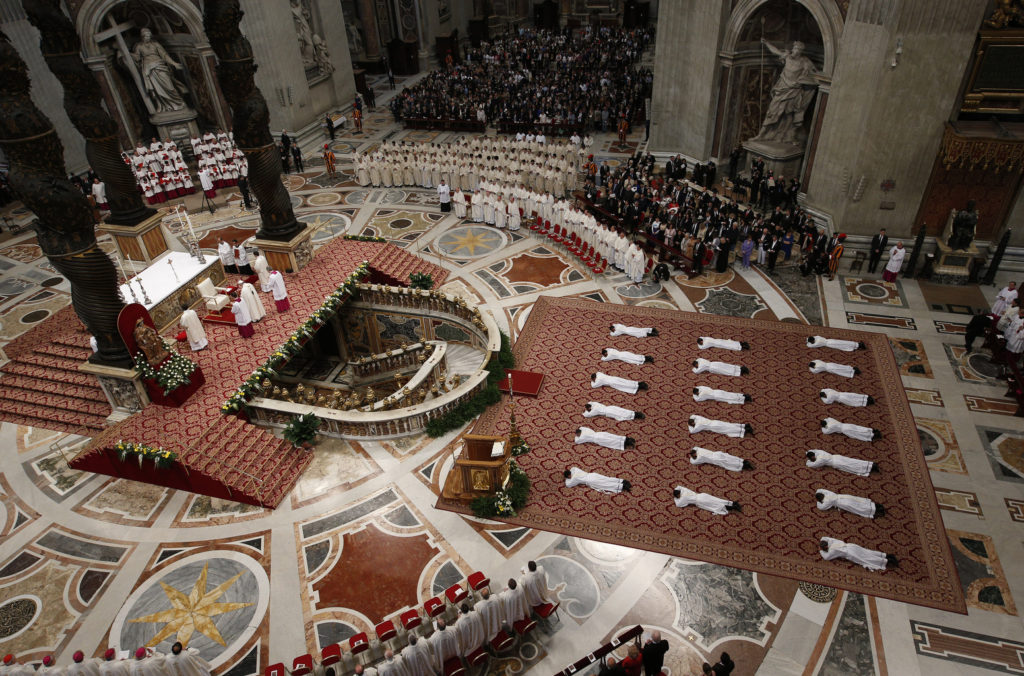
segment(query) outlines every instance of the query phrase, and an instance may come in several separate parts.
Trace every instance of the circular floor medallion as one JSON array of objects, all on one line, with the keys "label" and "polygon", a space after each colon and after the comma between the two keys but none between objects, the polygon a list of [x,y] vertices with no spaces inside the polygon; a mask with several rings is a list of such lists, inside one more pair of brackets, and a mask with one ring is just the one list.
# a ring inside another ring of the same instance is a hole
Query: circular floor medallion
[{"label": "circular floor medallion", "polygon": [[831,587],[807,582],[799,582],[799,590],[809,599],[815,602],[822,603],[829,603],[833,601],[837,595],[837,590]]},{"label": "circular floor medallion", "polygon": [[867,298],[880,299],[887,297],[889,294],[889,290],[877,284],[871,283],[863,283],[857,285],[856,289],[859,294]]},{"label": "circular floor medallion", "polygon": [[41,606],[34,597],[22,596],[13,599],[0,606],[0,641],[7,640],[22,632],[32,624],[40,613]]}]

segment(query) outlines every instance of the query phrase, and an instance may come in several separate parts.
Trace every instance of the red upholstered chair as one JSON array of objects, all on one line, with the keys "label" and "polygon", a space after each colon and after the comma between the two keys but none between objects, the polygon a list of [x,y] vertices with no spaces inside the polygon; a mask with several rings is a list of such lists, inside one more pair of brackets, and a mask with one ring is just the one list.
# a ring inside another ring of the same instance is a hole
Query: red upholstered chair
[{"label": "red upholstered chair", "polygon": [[[541,219],[538,217],[534,222],[529,225],[529,229],[533,231],[539,231],[542,227]],[[522,209],[519,210],[522,216]]]},{"label": "red upholstered chair", "polygon": [[548,231],[547,237],[552,241],[558,244],[561,240],[560,226],[556,224]]},{"label": "red upholstered chair", "polygon": [[515,641],[514,637],[508,634],[508,632],[503,629],[490,641],[490,646],[495,653],[501,653],[511,649]]},{"label": "red upholstered chair", "polygon": [[400,620],[404,629],[407,633],[411,632],[416,628],[422,625],[422,619],[417,610],[414,608],[400,614]]},{"label": "red upholstered chair", "polygon": [[468,597],[468,591],[458,583],[455,583],[445,590],[445,596],[450,604],[456,606]]},{"label": "red upholstered chair", "polygon": [[602,274],[605,270],[607,262],[603,258],[599,256],[597,261],[595,265],[592,269],[595,274]]},{"label": "red upholstered chair", "polygon": [[444,603],[437,597],[433,597],[423,604],[428,619],[432,619],[443,613],[445,609]]},{"label": "red upholstered chair", "polygon": [[354,658],[364,652],[368,650],[370,646],[366,632],[361,632],[350,637],[349,642],[350,651]]},{"label": "red upholstered chair", "polygon": [[465,658],[470,668],[474,668],[478,667],[486,662],[489,656],[485,649],[482,647],[478,647]]},{"label": "red upholstered chair", "polygon": [[524,637],[534,630],[537,625],[536,621],[528,617],[524,617],[524,618],[513,623],[513,629],[520,637]]},{"label": "red upholstered chair", "polygon": [[553,614],[559,619],[558,612],[558,608],[560,607],[560,603],[550,603],[550,602],[533,606],[532,609],[534,613],[541,619],[546,620]]},{"label": "red upholstered chair", "polygon": [[272,665],[268,665],[265,669],[264,676],[286,676],[289,672],[283,663],[277,663]]},{"label": "red upholstered chair", "polygon": [[293,676],[304,676],[311,673],[313,669],[313,660],[312,655],[306,654],[295,658],[293,662],[292,673]]},{"label": "red upholstered chair", "polygon": [[454,656],[445,661],[442,671],[443,676],[462,676],[466,670],[460,657]]},{"label": "red upholstered chair", "polygon": [[392,620],[385,620],[375,626],[375,633],[380,643],[383,644],[397,637],[397,630]]},{"label": "red upholstered chair", "polygon": [[323,648],[321,652],[321,665],[325,667],[335,664],[341,661],[342,655],[342,650],[340,644],[334,643]]},{"label": "red upholstered chair", "polygon": [[479,592],[483,589],[489,586],[490,580],[481,571],[477,571],[470,574],[467,581],[470,589],[474,592]]}]

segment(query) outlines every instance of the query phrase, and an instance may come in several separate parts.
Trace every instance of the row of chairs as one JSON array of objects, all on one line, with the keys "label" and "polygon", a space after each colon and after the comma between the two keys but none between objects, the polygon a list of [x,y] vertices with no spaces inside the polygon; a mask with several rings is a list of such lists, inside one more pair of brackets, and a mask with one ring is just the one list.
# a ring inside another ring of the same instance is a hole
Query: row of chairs
[{"label": "row of chairs", "polygon": [[[398,613],[398,623],[407,636],[414,634],[422,637],[425,627],[431,626],[431,621],[446,614],[457,615],[459,606],[464,602],[475,604],[483,590],[489,588],[490,580],[484,573],[477,571],[467,577],[466,586],[456,583],[447,588],[442,595],[433,597],[424,602],[422,616],[418,608],[411,608]],[[537,627],[537,620],[527,617],[513,623],[511,634],[503,628],[497,635],[489,640],[487,647],[495,654],[505,653]],[[490,654],[482,645],[463,659],[458,657],[446,660],[443,676],[462,676],[467,668],[476,668],[488,660]],[[266,667],[264,676],[308,676],[314,672],[314,657],[308,653],[295,658],[289,671],[282,662]],[[396,652],[394,642],[399,633],[397,624],[392,619],[385,619],[374,627],[374,634],[382,652],[389,648]],[[371,642],[367,632],[360,632],[347,639],[348,650],[353,662],[363,664],[371,648]],[[341,643],[334,643],[322,648],[319,663],[324,670],[331,666],[337,671],[344,658],[344,651]],[[533,606],[533,615],[542,620],[548,620],[552,615],[558,616],[559,603],[548,603]]]},{"label": "row of chairs", "polygon": [[549,220],[544,220],[541,216],[537,216],[536,221],[529,226],[531,231],[535,231],[538,235],[547,237],[552,243],[565,246],[566,250],[574,255],[595,274],[603,274],[609,262],[601,256],[592,245],[583,242],[577,233],[557,224],[552,226]]}]

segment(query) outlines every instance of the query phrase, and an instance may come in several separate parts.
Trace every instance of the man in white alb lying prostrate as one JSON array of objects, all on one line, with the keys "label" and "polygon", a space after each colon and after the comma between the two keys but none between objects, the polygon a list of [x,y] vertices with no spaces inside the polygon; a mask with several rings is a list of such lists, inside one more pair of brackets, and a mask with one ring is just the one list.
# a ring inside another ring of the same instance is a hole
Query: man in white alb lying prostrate
[{"label": "man in white alb lying prostrate", "polygon": [[847,543],[831,537],[824,537],[819,541],[820,555],[826,560],[841,558],[845,559],[871,570],[883,570],[889,567],[896,567],[900,561],[894,555],[875,550],[867,549],[858,545]]},{"label": "man in white alb lying prostrate", "polygon": [[697,374],[707,372],[719,375],[734,376],[739,376],[749,374],[749,369],[745,366],[740,366],[718,361],[710,361],[702,358],[698,358],[692,362],[693,368],[693,372]]},{"label": "man in white alb lying prostrate", "polygon": [[606,348],[601,351],[602,357],[601,361],[610,361],[617,360],[636,365],[641,365],[647,363],[653,363],[654,359],[652,356],[639,354],[627,351],[622,351],[612,348]]},{"label": "man in white alb lying prostrate", "polygon": [[577,427],[573,443],[580,444],[591,443],[617,450],[622,450],[635,447],[635,440],[631,437],[604,432],[598,432],[588,427]]},{"label": "man in white alb lying prostrate", "polygon": [[699,349],[704,349],[717,348],[735,351],[750,350],[749,343],[728,339],[721,339],[703,336],[698,338],[698,345]]},{"label": "man in white alb lying prostrate", "polygon": [[709,431],[737,438],[742,438],[746,435],[753,435],[753,428],[749,423],[745,424],[741,423],[731,423],[723,421],[710,419],[697,415],[691,415],[688,420],[688,429],[690,434],[695,434],[704,431]]},{"label": "man in white alb lying prostrate", "polygon": [[729,392],[724,390],[715,389],[704,386],[693,387],[693,399],[698,402],[705,401],[717,401],[732,404],[743,404],[752,400],[751,394]]},{"label": "man in white alb lying prostrate", "polygon": [[832,467],[839,470],[863,476],[867,476],[871,473],[880,471],[877,463],[835,454],[831,454],[819,449],[813,449],[806,452],[807,461],[806,466],[814,468],[825,467]]},{"label": "man in white alb lying prostrate", "polygon": [[807,346],[813,348],[826,347],[850,352],[858,350],[866,350],[866,344],[862,341],[858,342],[838,339],[830,339],[820,336],[807,337]]},{"label": "man in white alb lying prostrate", "polygon": [[563,471],[566,487],[571,487],[579,485],[585,485],[600,492],[611,493],[618,493],[631,490],[631,485],[629,481],[595,473],[587,472],[575,467]]},{"label": "man in white alb lying prostrate", "polygon": [[833,418],[829,417],[821,420],[820,426],[823,433],[827,435],[839,433],[851,438],[863,441],[872,441],[881,439],[882,435],[881,431],[877,429],[848,423],[843,423]]},{"label": "man in white alb lying prostrate", "polygon": [[824,511],[835,508],[868,518],[880,517],[885,515],[885,510],[883,506],[867,498],[846,494],[839,494],[820,488],[816,490],[815,497],[817,504],[817,508]]},{"label": "man in white alb lying prostrate", "polygon": [[837,391],[837,390],[827,388],[820,391],[820,397],[825,404],[840,403],[848,406],[857,407],[864,407],[875,403],[874,398],[868,395],[858,393]]},{"label": "man in white alb lying prostrate", "polygon": [[738,457],[731,454],[719,451],[713,451],[700,447],[693,447],[688,454],[691,464],[697,465],[704,464],[713,464],[728,470],[733,471],[752,470],[753,466],[749,461]]},{"label": "man in white alb lying prostrate", "polygon": [[658,336],[658,332],[656,328],[646,328],[632,327],[617,323],[610,325],[610,335],[613,336],[627,335],[640,338],[647,337],[653,337]]},{"label": "man in white alb lying prostrate", "polygon": [[634,411],[616,406],[605,405],[600,403],[591,401],[585,405],[584,417],[590,418],[597,416],[602,416],[621,421],[634,419],[639,420],[645,419],[644,413],[638,411]]},{"label": "man in white alb lying prostrate", "polygon": [[741,505],[734,501],[725,500],[706,493],[697,493],[682,486],[676,486],[673,491],[673,497],[675,505],[681,508],[692,505],[719,515],[724,515],[731,511],[741,511]]},{"label": "man in white alb lying prostrate", "polygon": [[598,372],[591,375],[591,387],[595,388],[607,386],[617,390],[631,394],[635,394],[639,390],[648,390],[647,382],[631,380],[619,377],[608,375],[602,372]]},{"label": "man in white alb lying prostrate", "polygon": [[818,360],[810,361],[810,371],[813,373],[820,373],[825,372],[844,377],[851,378],[860,373],[859,368],[852,366]]}]

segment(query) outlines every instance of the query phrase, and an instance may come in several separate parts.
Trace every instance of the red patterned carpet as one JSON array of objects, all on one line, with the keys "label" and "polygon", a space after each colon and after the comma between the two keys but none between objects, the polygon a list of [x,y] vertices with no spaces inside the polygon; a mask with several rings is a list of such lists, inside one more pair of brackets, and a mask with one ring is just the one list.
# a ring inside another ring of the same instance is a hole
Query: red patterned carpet
[{"label": "red patterned carpet", "polygon": [[[517,368],[546,373],[540,396],[517,398],[517,421],[534,451],[520,459],[533,484],[530,502],[511,523],[796,579],[965,614],[966,608],[909,406],[886,335],[632,306],[609,305],[581,299],[540,297],[515,345]],[[823,561],[816,544],[826,535],[897,555],[900,567],[875,573],[845,561]],[[889,512],[874,522],[845,512],[816,510],[814,492],[817,487],[872,498]],[[865,477],[805,466],[804,451],[815,448],[876,461],[882,472]],[[743,512],[720,516],[692,507],[678,509],[672,502],[671,489],[677,484],[743,503]],[[565,488],[561,471],[571,466],[631,480],[632,492],[608,496],[585,487]],[[735,474],[715,466],[692,466],[685,455],[693,445],[730,452],[751,461],[756,469]],[[752,424],[756,436],[734,439],[706,432],[690,437],[685,422],[693,413],[712,418]],[[573,443],[574,428],[585,423],[594,429],[633,436],[638,447],[624,452]],[[820,433],[819,420],[830,415],[840,420],[880,428],[882,440],[869,443]],[[648,382],[651,390],[633,395],[589,386],[589,374],[598,371]],[[583,406],[590,400],[644,411],[647,420],[618,422],[607,418],[582,418]],[[878,404],[862,409],[822,404],[817,393],[825,387],[871,394]],[[691,373],[691,361],[699,356],[749,366],[750,374],[739,378]],[[698,384],[751,394],[754,401],[741,406],[692,400],[691,389]],[[851,353],[805,347],[805,337],[816,334],[867,342],[868,350]],[[598,360],[604,346],[654,355],[654,364],[639,366]],[[812,358],[856,365],[863,372],[852,380],[808,371]],[[696,339],[701,335],[748,341],[752,351],[697,350]],[[481,416],[474,433],[507,432],[507,409],[497,405]],[[608,337],[608,326],[614,322],[659,328],[660,336],[652,338]],[[441,508],[464,511],[459,505],[437,504]]]}]

